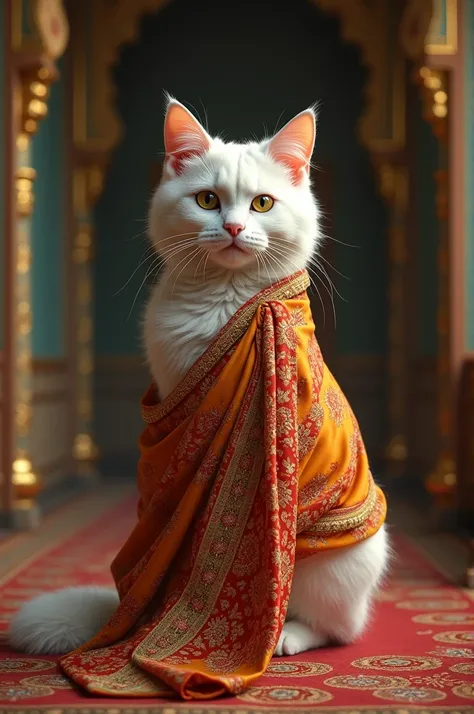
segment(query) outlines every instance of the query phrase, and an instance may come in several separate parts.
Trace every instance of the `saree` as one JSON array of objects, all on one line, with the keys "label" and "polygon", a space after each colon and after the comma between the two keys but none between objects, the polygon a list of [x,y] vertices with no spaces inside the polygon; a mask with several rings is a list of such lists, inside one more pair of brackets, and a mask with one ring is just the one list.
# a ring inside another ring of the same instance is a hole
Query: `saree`
[{"label": "saree", "polygon": [[295,561],[331,549],[350,546],[373,535],[385,521],[386,505],[381,489],[374,483],[356,418],[320,354],[307,293],[309,277],[304,270],[257,294],[231,318],[177,388],[160,403],[153,385],[142,399],[142,415],[146,425],[140,439],[138,474],[139,499],[137,524],[110,567],[121,599],[117,610],[103,629],[89,643],[61,659],[62,669],[73,681],[93,694],[122,697],[177,697],[184,699],[208,699],[242,692],[266,671],[285,621]]}]

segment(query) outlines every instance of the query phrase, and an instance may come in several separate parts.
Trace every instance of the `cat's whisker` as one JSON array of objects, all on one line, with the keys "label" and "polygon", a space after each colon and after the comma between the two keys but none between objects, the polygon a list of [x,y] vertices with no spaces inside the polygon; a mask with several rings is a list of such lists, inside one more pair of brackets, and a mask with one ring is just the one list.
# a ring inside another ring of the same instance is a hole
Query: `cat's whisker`
[{"label": "cat's whisker", "polygon": [[291,243],[290,247],[285,243],[281,242],[278,237],[273,237],[269,247],[269,251],[273,248],[278,247],[281,254],[284,258],[290,260],[297,269],[299,270],[303,269],[300,262],[299,266],[295,259],[296,258],[302,259],[303,257],[298,247]]},{"label": "cat's whisker", "polygon": [[[168,263],[169,263],[171,259],[183,252],[186,248],[187,250],[188,246],[184,246],[184,247],[180,249],[175,251],[164,259],[160,257],[160,261],[158,265],[156,266],[157,270],[161,269],[164,266]],[[183,259],[184,259],[188,256],[186,255],[185,255]]]},{"label": "cat's whisker", "polygon": [[158,270],[172,258],[190,246],[194,241],[189,242],[179,247],[173,246],[167,254],[156,254],[155,259],[148,268],[146,273],[134,298],[131,308],[127,317],[127,321],[129,319],[133,311],[134,306],[143,287],[149,277],[155,269]]},{"label": "cat's whisker", "polygon": [[157,256],[155,261],[152,264],[147,270],[145,275],[136,293],[126,320],[127,322],[130,318],[137,300],[140,293],[148,278],[152,271],[154,266],[159,262],[159,257]]},{"label": "cat's whisker", "polygon": [[[320,283],[324,288],[328,294],[331,300],[335,327],[337,324],[336,311],[334,299],[334,291],[343,302],[347,302],[337,289],[333,281],[323,266],[318,261],[316,256],[312,256],[307,261],[307,270],[310,271],[310,266],[312,266],[322,274],[326,279],[328,281],[329,287],[321,277],[315,272],[315,276]],[[290,241],[280,236],[270,236],[272,239],[272,246],[278,245],[281,250],[283,246],[286,250],[287,246],[293,247],[291,252],[296,255],[299,253],[293,248],[294,244]],[[291,260],[290,256],[287,251],[281,252],[281,256],[287,260]]]},{"label": "cat's whisker", "polygon": [[192,232],[188,232],[166,236],[162,238],[153,244],[158,245],[163,242],[166,241],[172,240],[176,238],[181,238],[187,236],[193,236],[197,237],[198,233],[197,231],[190,231]]},{"label": "cat's whisker", "polygon": [[[294,268],[297,271],[301,270],[301,265],[298,265],[288,254],[288,253],[283,251],[279,248],[272,244],[267,252],[267,254],[277,253],[282,259],[290,263]],[[313,285],[314,283],[311,276],[311,271],[308,271],[310,281]],[[282,268],[285,269],[283,265],[282,264]]]},{"label": "cat's whisker", "polygon": [[207,255],[204,263],[203,270],[203,281],[205,284],[206,280],[206,271],[207,263],[209,259],[210,255],[210,252],[207,252]]},{"label": "cat's whisker", "polygon": [[339,298],[345,302],[347,302],[344,297],[340,293],[331,277],[324,266],[319,263],[318,258],[319,256],[313,256],[308,262],[309,265],[313,266],[323,274],[331,287],[332,292],[337,294]]},{"label": "cat's whisker", "polygon": [[[319,278],[320,284],[324,287],[330,298],[331,302],[334,322],[334,327],[337,328],[337,320],[335,303],[334,298],[334,287],[329,277],[326,273],[322,271],[325,276],[329,282],[329,287],[322,278]],[[321,268],[318,264],[316,267],[321,270]]]},{"label": "cat's whisker", "polygon": [[324,240],[329,240],[336,243],[344,246],[347,247],[358,249],[362,248],[361,247],[360,245],[349,244],[333,237],[328,234],[324,234],[320,233],[320,238]]},{"label": "cat's whisker", "polygon": [[[271,278],[269,271],[269,267],[271,271],[272,270],[272,266],[265,253],[262,253],[261,256],[262,259],[271,285],[275,284],[274,283]],[[275,271],[273,269],[273,274],[276,280],[277,276],[277,275]]]},{"label": "cat's whisker", "polygon": [[167,247],[164,249],[159,251],[157,254],[163,262],[168,262],[176,253],[188,248],[196,247],[196,241],[187,239],[179,242]]},{"label": "cat's whisker", "polygon": [[259,283],[260,281],[260,261],[258,253],[258,251],[255,255],[257,266],[257,279]]},{"label": "cat's whisker", "polygon": [[194,278],[195,280],[200,266],[203,262],[208,254],[208,250],[207,252],[204,248],[202,248],[203,254],[200,259],[196,267],[194,275]]},{"label": "cat's whisker", "polygon": [[[267,256],[272,259],[274,263],[280,267],[284,275],[287,272],[285,267],[283,264],[276,255],[271,251],[267,251]],[[277,276],[276,270],[275,272],[275,276]]]},{"label": "cat's whisker", "polygon": [[321,259],[322,260],[333,270],[339,275],[346,280],[351,281],[351,278],[345,275],[336,268],[324,255],[316,253],[316,257]]},{"label": "cat's whisker", "polygon": [[[171,272],[167,274],[165,283],[163,285],[163,289],[165,288],[169,281],[171,277],[183,262],[186,261],[189,256],[189,254],[186,255],[177,263],[171,271]],[[193,250],[193,256],[197,254],[201,249],[201,246],[199,246]],[[174,290],[175,283],[173,284],[173,288]]]},{"label": "cat's whisker", "polygon": [[325,328],[326,324],[326,312],[324,302],[322,298],[321,294],[316,284],[314,282],[314,289],[315,289],[317,293],[322,307],[323,313],[323,325]]},{"label": "cat's whisker", "polygon": [[176,242],[171,245],[161,249],[156,253],[162,257],[167,256],[175,250],[179,248],[190,246],[195,246],[197,242],[193,239],[184,239],[184,240]]},{"label": "cat's whisker", "polygon": [[[287,254],[272,246],[272,248],[268,252],[278,263],[283,269],[284,267],[280,261],[275,257],[274,252],[281,256],[285,260],[291,262],[295,267],[299,268],[296,263],[289,258]],[[311,274],[310,276],[310,280],[313,286],[317,293],[320,300],[323,312],[323,319],[324,327],[326,324],[326,311],[323,299],[317,285],[315,281],[311,280]],[[335,323],[336,326],[336,318],[334,301],[332,297],[325,284],[324,284],[319,277],[320,282],[327,290],[332,302],[333,312]],[[307,267],[309,274],[311,269],[307,265]]]},{"label": "cat's whisker", "polygon": [[[328,240],[350,248],[360,249],[361,246],[352,244],[348,244],[333,237],[328,234],[320,233],[319,238],[324,241],[324,240]],[[279,236],[269,235],[268,238],[274,239],[278,238],[288,244],[293,244],[293,241],[283,236]]]},{"label": "cat's whisker", "polygon": [[[172,298],[173,296],[177,281],[183,272],[188,266],[192,261],[192,260],[198,256],[200,252],[204,250],[202,246],[198,246],[191,254],[188,261],[185,264],[179,272],[176,277],[174,281],[172,290],[171,295]],[[186,258],[182,261],[180,262],[184,262],[184,261]]]},{"label": "cat's whisker", "polygon": [[335,290],[335,286],[333,282],[327,274],[320,264],[314,261],[311,261],[310,265],[321,272],[328,281],[328,285],[322,281],[321,277],[321,282],[323,283],[325,288],[330,291],[330,295],[333,300]]},{"label": "cat's whisker", "polygon": [[130,238],[128,238],[127,237],[126,242],[130,242],[133,241],[142,236],[143,236],[144,234],[146,239],[148,232],[148,228],[144,229],[146,230],[141,231],[135,235]]},{"label": "cat's whisker", "polygon": [[269,283],[269,285],[273,284],[269,273],[267,265],[264,259],[264,254],[259,254],[261,253],[257,252],[256,251],[255,256],[257,260],[258,272],[257,280],[260,282],[260,266],[262,266],[266,271],[268,277]]},{"label": "cat's whisker", "polygon": [[271,240],[271,245],[277,244],[281,248],[289,252],[290,256],[292,254],[298,256],[302,256],[298,246],[295,246],[295,244],[289,241],[282,241],[279,237],[273,236],[269,236]]},{"label": "cat's whisker", "polygon": [[318,270],[322,273],[327,280],[330,286],[333,293],[335,292],[339,298],[345,302],[347,301],[341,294],[338,290],[334,282],[329,275],[324,267],[316,261],[311,264]]},{"label": "cat's whisker", "polygon": [[139,264],[132,273],[128,279],[122,287],[114,293],[112,297],[116,296],[125,289],[130,282],[141,267],[150,260],[154,257],[154,252],[148,252],[149,254],[144,257]]}]

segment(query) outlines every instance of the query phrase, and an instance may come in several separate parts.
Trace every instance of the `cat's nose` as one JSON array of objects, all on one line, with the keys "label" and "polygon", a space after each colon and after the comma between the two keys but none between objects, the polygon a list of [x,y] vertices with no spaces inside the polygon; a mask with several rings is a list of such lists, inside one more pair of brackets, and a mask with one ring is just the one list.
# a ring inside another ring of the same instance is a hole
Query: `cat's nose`
[{"label": "cat's nose", "polygon": [[235,238],[244,230],[245,226],[241,224],[235,223],[224,223],[223,228],[234,238]]}]

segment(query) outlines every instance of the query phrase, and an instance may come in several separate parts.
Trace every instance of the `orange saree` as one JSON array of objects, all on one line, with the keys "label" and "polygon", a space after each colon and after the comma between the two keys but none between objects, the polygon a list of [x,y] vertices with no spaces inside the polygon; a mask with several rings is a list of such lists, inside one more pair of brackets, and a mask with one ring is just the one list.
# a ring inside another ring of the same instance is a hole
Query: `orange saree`
[{"label": "orange saree", "polygon": [[152,386],[142,400],[142,414],[147,426],[140,439],[141,456],[138,469],[139,504],[137,524],[111,566],[121,603],[111,620],[93,640],[60,661],[65,673],[91,693],[127,697],[179,696],[184,699],[209,699],[228,693],[239,693],[263,674],[271,658],[285,619],[295,560],[326,550],[351,545],[374,534],[385,520],[385,498],[372,479],[357,422],[336,381],[326,367],[317,344],[307,291],[308,275],[303,271],[259,293],[237,312],[175,390],[160,404]]}]

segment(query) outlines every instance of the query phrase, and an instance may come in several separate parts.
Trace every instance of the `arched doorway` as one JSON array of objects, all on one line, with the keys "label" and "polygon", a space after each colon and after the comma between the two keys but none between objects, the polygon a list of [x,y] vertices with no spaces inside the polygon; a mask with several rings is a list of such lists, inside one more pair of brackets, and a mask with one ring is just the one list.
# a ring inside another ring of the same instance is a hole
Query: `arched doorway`
[{"label": "arched doorway", "polygon": [[[276,7],[270,0],[258,3],[261,21],[249,22],[255,7],[251,0],[229,9],[228,31],[217,35],[209,18],[219,15],[219,1],[212,0],[203,14],[190,0],[175,0],[157,13],[142,18],[139,41],[123,50],[113,72],[117,107],[125,132],[113,155],[96,211],[97,247],[95,264],[98,431],[99,442],[111,449],[107,424],[121,407],[120,423],[128,423],[128,438],[121,427],[118,442],[132,447],[140,426],[137,419],[137,404],[146,374],[140,358],[139,319],[146,293],[143,289],[131,310],[149,263],[144,264],[121,290],[143,258],[146,247],[142,234],[147,207],[162,152],[163,88],[203,114],[207,111],[211,133],[224,130],[228,138],[236,140],[273,131],[276,126],[316,100],[321,102],[321,117],[314,159],[319,169],[314,172],[315,190],[327,214],[325,230],[328,237],[323,253],[321,265],[335,284],[334,301],[337,323],[335,327],[327,277],[315,271],[314,278],[325,307],[323,311],[315,289],[313,299],[317,330],[329,363],[343,384],[360,417],[371,450],[380,449],[384,436],[385,405],[382,381],[368,403],[366,384],[368,367],[381,381],[386,345],[386,209],[376,189],[369,153],[359,142],[356,128],[365,108],[364,90],[368,73],[361,61],[359,48],[341,41],[340,21],[306,0]],[[111,388],[111,374],[122,373],[121,387]],[[124,398],[125,384],[137,386]],[[245,47],[238,45],[245,33]],[[129,380],[122,378],[128,369]]]}]

